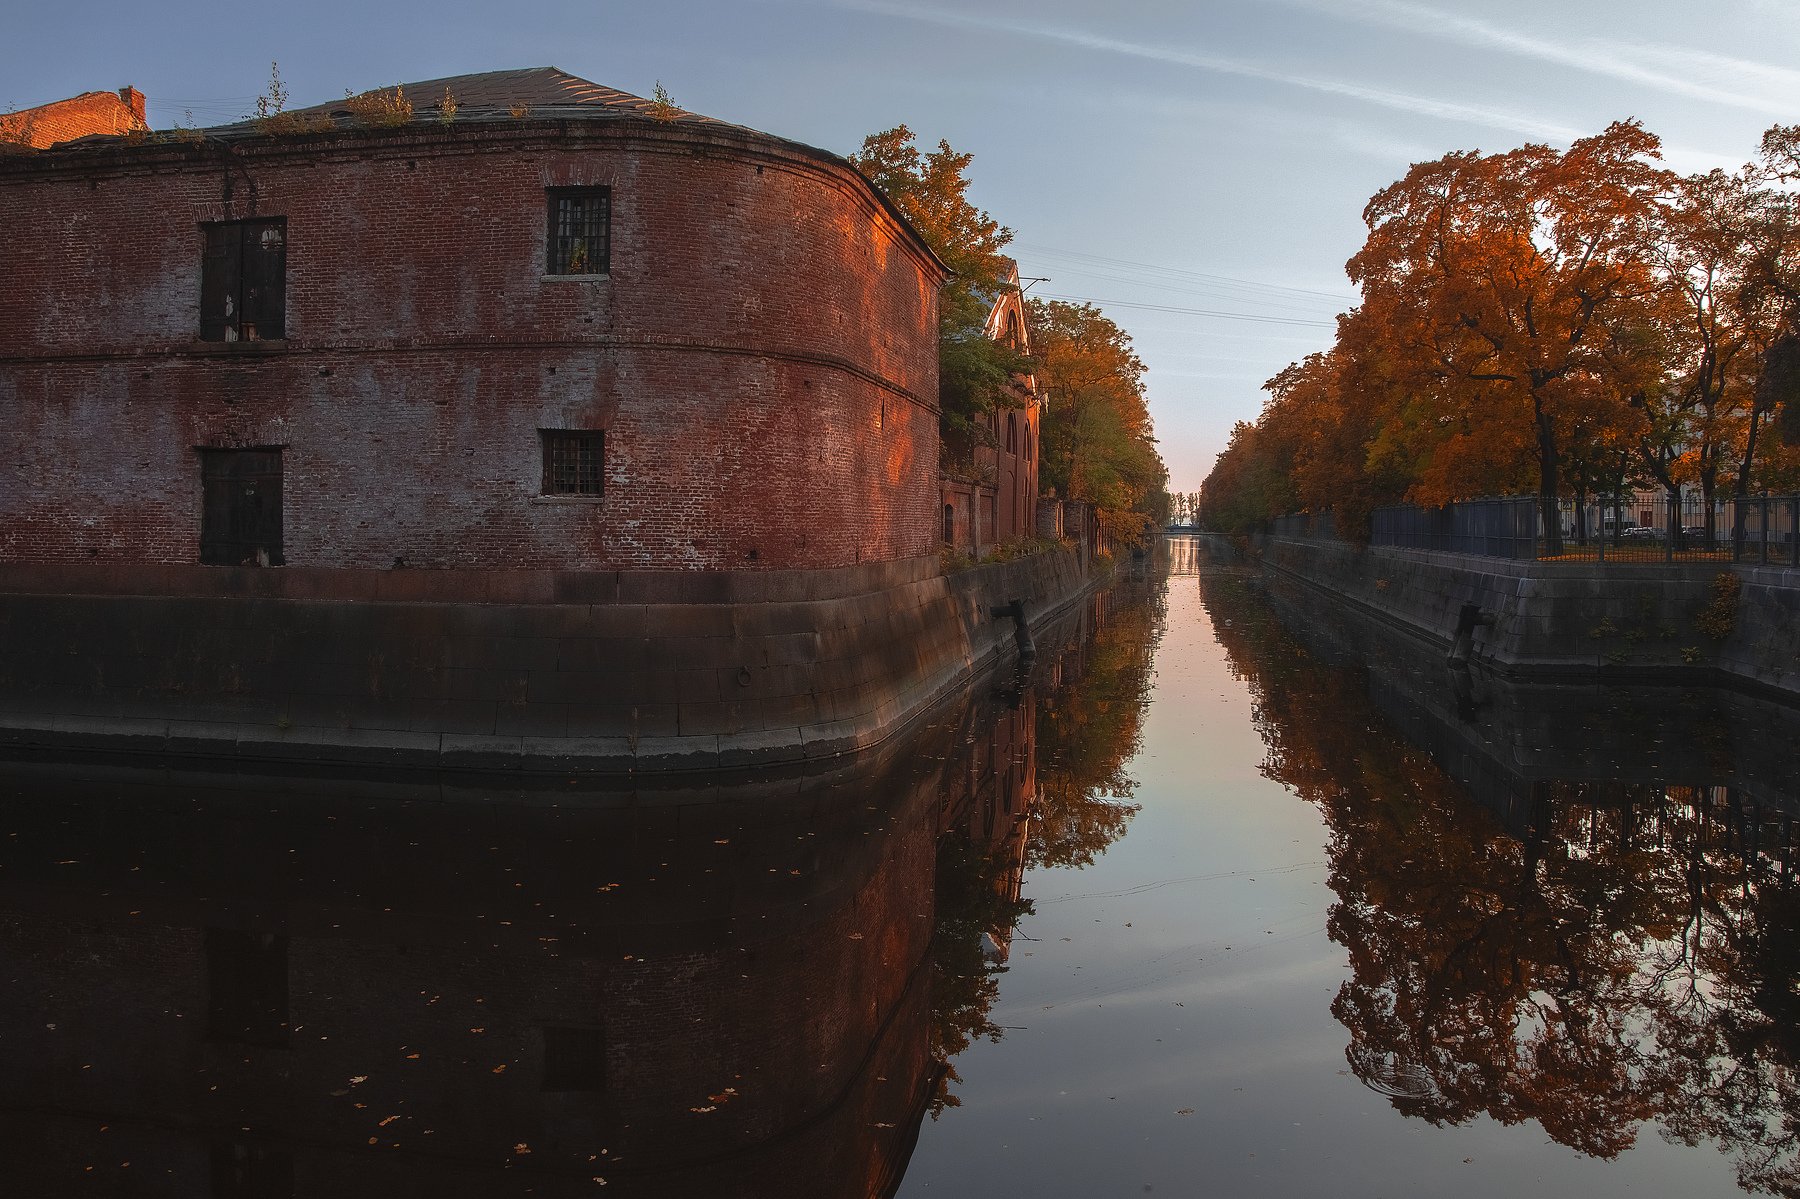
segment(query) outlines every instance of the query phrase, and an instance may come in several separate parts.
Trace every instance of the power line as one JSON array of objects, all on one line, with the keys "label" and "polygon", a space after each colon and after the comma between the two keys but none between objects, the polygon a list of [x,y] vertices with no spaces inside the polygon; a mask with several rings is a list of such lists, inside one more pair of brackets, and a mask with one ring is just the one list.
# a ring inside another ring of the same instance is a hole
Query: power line
[{"label": "power line", "polygon": [[1337,328],[1335,322],[1309,320],[1163,305],[1110,300],[1079,296],[1047,294],[1045,298],[1102,306],[1181,314],[1250,322],[1329,329]]},{"label": "power line", "polygon": [[1102,255],[1023,243],[1018,243],[1018,249],[1034,254],[1129,268],[1165,275],[1218,284],[1228,284],[1251,289],[1280,292],[1325,299],[1337,303],[1354,302],[1356,297],[1349,292],[1337,293],[1270,283],[1158,264],[1152,264]]}]

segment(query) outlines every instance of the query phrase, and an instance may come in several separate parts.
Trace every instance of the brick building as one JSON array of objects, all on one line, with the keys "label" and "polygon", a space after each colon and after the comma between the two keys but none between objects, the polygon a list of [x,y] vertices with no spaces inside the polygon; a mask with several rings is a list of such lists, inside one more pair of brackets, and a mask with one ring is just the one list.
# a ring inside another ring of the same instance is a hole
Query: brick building
[{"label": "brick building", "polygon": [[[1022,375],[1012,380],[1010,402],[993,411],[960,462],[941,473],[941,541],[947,546],[978,557],[995,544],[1035,533],[1041,405],[1034,376]],[[1017,266],[1009,263],[1007,276],[992,303],[986,322],[986,335],[1024,353],[1031,351]]]},{"label": "brick building", "polygon": [[115,92],[96,91],[48,104],[0,115],[0,144],[42,149],[92,135],[121,135],[148,131],[144,94],[128,85]]},{"label": "brick building", "polygon": [[218,566],[577,570],[822,568],[927,557],[937,548],[936,290],[945,270],[891,206],[838,156],[537,68],[405,84],[412,116],[391,127],[357,118],[346,103],[211,131],[196,139],[94,142],[0,161],[0,224],[24,234],[0,240],[0,271],[13,297],[0,322],[0,563],[208,569]]},{"label": "brick building", "polygon": [[[100,140],[0,159],[1,270],[10,298],[0,309],[0,743],[47,751],[541,772],[694,770],[825,759],[878,745],[1012,642],[991,608],[1021,598],[1036,615],[1067,603],[1085,585],[1084,560],[1065,553],[948,576],[942,570],[937,360],[939,261],[880,193],[838,156],[537,68],[403,84],[405,104],[348,102],[203,132]],[[1023,527],[1013,511],[1035,491],[1035,410],[1005,409],[986,459],[984,544]],[[995,336],[1024,335],[1016,288],[996,302]]]}]

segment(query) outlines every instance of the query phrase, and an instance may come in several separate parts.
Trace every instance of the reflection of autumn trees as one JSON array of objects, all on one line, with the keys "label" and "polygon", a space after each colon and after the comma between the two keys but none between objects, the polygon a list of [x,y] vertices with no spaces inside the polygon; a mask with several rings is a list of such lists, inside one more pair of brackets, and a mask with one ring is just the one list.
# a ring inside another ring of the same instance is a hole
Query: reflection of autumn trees
[{"label": "reflection of autumn trees", "polygon": [[1328,932],[1348,953],[1352,973],[1332,1007],[1351,1035],[1347,1055],[1358,1076],[1407,1114],[1449,1125],[1486,1115],[1505,1123],[1537,1122],[1557,1143],[1608,1158],[1630,1146],[1649,1119],[1684,1142],[1716,1141],[1732,1155],[1746,1189],[1800,1196],[1800,895],[1787,868],[1789,818],[1763,811],[1725,787],[1611,783],[1531,783],[1528,826],[1515,837],[1422,753],[1390,732],[1368,698],[1362,672],[1323,666],[1282,628],[1242,580],[1214,576],[1203,583],[1215,631],[1253,694],[1257,724],[1268,748],[1263,771],[1321,808],[1330,830],[1331,883],[1336,895]]},{"label": "reflection of autumn trees", "polygon": [[960,1081],[952,1060],[976,1040],[999,1041],[1003,1032],[988,1016],[998,995],[1000,974],[1006,969],[1003,962],[989,958],[985,938],[999,934],[1007,937],[1020,919],[1031,912],[1031,903],[1003,884],[1005,865],[1001,856],[984,853],[962,832],[954,829],[941,838],[937,858],[937,920],[933,937],[931,1054],[943,1069],[929,1108],[934,1118],[945,1108],[961,1105],[949,1087]]},{"label": "reflection of autumn trees", "polygon": [[[1046,653],[1025,704],[1035,703],[1036,787],[1024,823],[997,841],[978,842],[968,821],[954,822],[940,839],[936,864],[937,919],[932,942],[932,1054],[943,1070],[929,1109],[933,1116],[960,1103],[949,1087],[959,1081],[952,1060],[978,1039],[998,1041],[1004,1031],[989,1018],[1015,925],[1032,907],[1020,894],[1020,856],[1027,867],[1085,867],[1121,835],[1139,806],[1130,800],[1136,785],[1125,769],[1139,744],[1154,651],[1162,629],[1164,582],[1123,583],[1093,600],[1092,619],[1061,654]],[[1007,772],[996,758],[992,775],[999,780],[1028,777],[1031,771]],[[952,759],[945,777],[960,776],[965,763]]]},{"label": "reflection of autumn trees", "polygon": [[1099,607],[1095,632],[1044,666],[1048,679],[1038,713],[1039,793],[1027,846],[1028,864],[1038,867],[1084,867],[1124,833],[1127,824],[1140,808],[1132,799],[1136,785],[1125,766],[1138,749],[1149,693],[1152,661],[1162,631],[1165,606],[1162,581],[1122,584],[1094,601]]}]

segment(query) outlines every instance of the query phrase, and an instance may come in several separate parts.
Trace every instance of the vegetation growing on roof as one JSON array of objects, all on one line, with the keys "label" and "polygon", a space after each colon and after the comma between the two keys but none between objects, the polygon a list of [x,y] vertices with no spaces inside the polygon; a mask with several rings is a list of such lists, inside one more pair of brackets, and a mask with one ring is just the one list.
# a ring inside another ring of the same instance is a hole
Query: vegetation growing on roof
[{"label": "vegetation growing on roof", "polygon": [[674,103],[670,95],[660,80],[655,85],[652,100],[651,118],[662,123],[675,122],[682,112]]},{"label": "vegetation growing on roof", "polygon": [[345,106],[360,124],[374,128],[390,128],[409,124],[413,115],[413,106],[402,87],[397,84],[390,88],[378,88],[353,95],[346,91]]}]

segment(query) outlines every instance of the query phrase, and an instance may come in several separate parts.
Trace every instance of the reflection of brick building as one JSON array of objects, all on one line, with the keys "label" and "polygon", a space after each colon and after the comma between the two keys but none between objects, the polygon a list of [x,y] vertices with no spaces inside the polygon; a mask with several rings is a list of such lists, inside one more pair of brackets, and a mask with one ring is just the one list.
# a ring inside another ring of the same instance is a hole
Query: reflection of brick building
[{"label": "reflection of brick building", "polygon": [[[388,787],[297,778],[115,776],[98,783],[57,768],[9,767],[0,777],[10,835],[0,839],[0,949],[10,979],[0,1017],[9,1068],[0,1076],[0,1160],[19,1194],[135,1192],[236,1197],[543,1194],[592,1194],[595,1175],[630,1195],[771,1195],[847,1199],[895,1192],[941,1069],[932,1056],[929,948],[938,913],[934,867],[940,834],[950,829],[1001,863],[994,884],[1015,900],[1035,774],[1035,692],[1024,682],[973,690],[901,741],[831,772],[726,788],[708,781],[640,783],[635,791],[500,792],[410,781]],[[1011,927],[989,930],[1004,949]]]},{"label": "reflection of brick building", "polygon": [[720,792],[660,792],[649,807],[583,807],[607,798],[589,794],[495,806],[490,798],[349,794],[327,786],[259,779],[254,796],[230,791],[0,779],[15,835],[0,848],[0,946],[10,973],[0,1024],[10,1061],[0,1085],[0,1157],[16,1194],[135,1193],[203,1196],[590,1195],[597,1175],[630,1195],[785,1195],[840,1199],[884,1193],[903,1171],[931,1083],[925,955],[931,934],[937,759],[955,747],[933,742],[931,754],[892,752],[831,779]]},{"label": "reflection of brick building", "polygon": [[339,110],[335,126],[277,133],[251,122],[176,141],[115,140],[0,160],[0,271],[12,300],[0,312],[0,387],[10,417],[0,429],[0,564],[72,563],[120,577],[150,565],[164,590],[221,566],[573,570],[822,568],[934,556],[937,542],[936,290],[944,270],[896,212],[847,162],[822,150],[647,102],[545,67],[408,84],[414,116],[398,127],[369,127]]},{"label": "reflection of brick building", "polygon": [[[1019,376],[1012,382],[1012,405],[999,407],[988,419],[962,465],[946,471],[942,479],[942,542],[958,551],[979,556],[995,544],[1035,533],[1041,404],[1034,376]],[[986,323],[987,336],[1028,354],[1029,338],[1017,265],[1009,265],[1008,276],[993,302]]]},{"label": "reflection of brick building", "polygon": [[40,149],[92,135],[120,135],[147,130],[144,94],[129,86],[114,92],[95,91],[52,103],[0,115],[0,142]]}]

